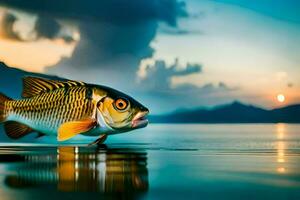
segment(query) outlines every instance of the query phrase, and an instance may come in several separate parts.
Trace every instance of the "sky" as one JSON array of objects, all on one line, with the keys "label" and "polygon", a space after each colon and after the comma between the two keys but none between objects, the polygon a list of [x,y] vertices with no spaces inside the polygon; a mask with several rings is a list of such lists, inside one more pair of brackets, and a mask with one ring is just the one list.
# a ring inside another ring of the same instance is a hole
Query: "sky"
[{"label": "sky", "polygon": [[[228,103],[235,100],[268,108],[272,108],[300,102],[300,2],[295,0],[187,0],[183,1],[169,0],[103,0],[99,1],[63,0],[58,1],[48,0],[40,1],[0,0],[0,60],[10,66],[29,71],[62,76],[66,78],[107,85],[128,93],[150,108],[151,113],[162,113],[184,108],[205,107]],[[280,93],[285,96],[285,102],[278,102],[277,97]]]}]

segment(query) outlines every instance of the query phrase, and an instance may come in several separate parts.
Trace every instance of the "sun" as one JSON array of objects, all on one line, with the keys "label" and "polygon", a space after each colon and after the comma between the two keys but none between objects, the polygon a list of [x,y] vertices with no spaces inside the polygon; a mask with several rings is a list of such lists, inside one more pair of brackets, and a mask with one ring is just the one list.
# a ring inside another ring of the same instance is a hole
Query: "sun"
[{"label": "sun", "polygon": [[277,97],[278,102],[283,103],[285,100],[285,96],[282,94],[278,94]]}]

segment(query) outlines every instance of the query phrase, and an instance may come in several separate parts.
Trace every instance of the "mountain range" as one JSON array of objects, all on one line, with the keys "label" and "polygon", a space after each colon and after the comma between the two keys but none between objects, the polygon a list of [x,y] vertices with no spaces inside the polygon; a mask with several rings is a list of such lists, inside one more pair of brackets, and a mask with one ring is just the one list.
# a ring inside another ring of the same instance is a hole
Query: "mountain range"
[{"label": "mountain range", "polygon": [[[158,115],[150,115],[149,118],[150,122],[155,123],[276,123],[280,122],[293,123],[300,123],[300,104],[296,105],[292,105],[280,108],[269,110],[251,105],[247,105],[241,102],[235,101],[233,103],[212,108],[197,108],[189,110],[185,109],[166,114]],[[25,76],[36,76],[58,80],[62,80],[62,78],[43,74],[27,72],[19,69],[9,67],[0,61],[0,91],[10,97],[15,98],[19,98],[22,90],[22,78]]]},{"label": "mountain range", "polygon": [[212,108],[211,109],[203,108],[188,110],[182,110],[167,114],[149,116],[150,122],[155,123],[281,123],[300,123],[300,104],[296,105],[292,105],[280,108],[269,110],[258,107],[251,105],[247,105],[237,101],[233,102],[233,103]]}]

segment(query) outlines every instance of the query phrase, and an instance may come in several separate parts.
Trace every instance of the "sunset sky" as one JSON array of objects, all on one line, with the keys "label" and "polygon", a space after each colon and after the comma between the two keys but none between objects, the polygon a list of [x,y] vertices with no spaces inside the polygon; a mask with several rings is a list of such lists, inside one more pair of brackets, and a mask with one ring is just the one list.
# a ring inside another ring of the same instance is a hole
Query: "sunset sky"
[{"label": "sunset sky", "polygon": [[[300,2],[295,0],[204,0],[168,1],[138,0],[86,1],[74,0],[70,6],[67,1],[36,1],[0,0],[0,60],[10,66],[33,72],[39,72],[111,86],[129,93],[149,106],[153,113],[167,112],[184,107],[189,108],[222,104],[236,100],[269,108],[277,107],[300,102]],[[284,101],[278,101],[278,95],[284,95]]]}]

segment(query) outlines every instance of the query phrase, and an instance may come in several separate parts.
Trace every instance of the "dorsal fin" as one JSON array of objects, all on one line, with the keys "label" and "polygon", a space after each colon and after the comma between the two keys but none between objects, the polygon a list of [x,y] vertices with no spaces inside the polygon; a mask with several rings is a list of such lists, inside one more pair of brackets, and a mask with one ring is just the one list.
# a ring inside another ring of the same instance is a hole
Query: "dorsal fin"
[{"label": "dorsal fin", "polygon": [[4,123],[4,128],[6,133],[9,138],[14,139],[18,139],[34,131],[29,127],[25,125],[18,122],[12,121],[8,121]]},{"label": "dorsal fin", "polygon": [[85,83],[77,81],[68,80],[64,81],[54,80],[46,79],[38,77],[32,77],[28,76],[23,78],[23,88],[22,97],[27,98],[29,98],[40,94],[43,93],[55,90],[56,89],[65,87],[80,86],[85,85]]}]

